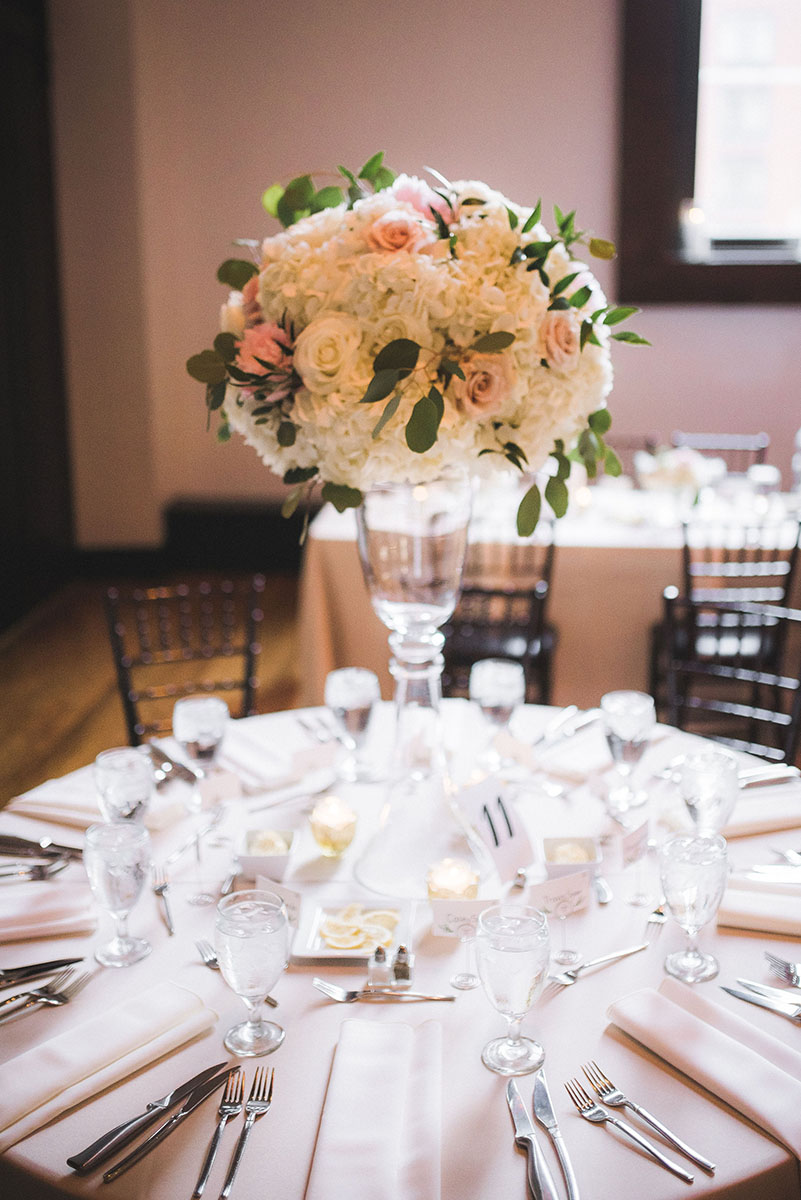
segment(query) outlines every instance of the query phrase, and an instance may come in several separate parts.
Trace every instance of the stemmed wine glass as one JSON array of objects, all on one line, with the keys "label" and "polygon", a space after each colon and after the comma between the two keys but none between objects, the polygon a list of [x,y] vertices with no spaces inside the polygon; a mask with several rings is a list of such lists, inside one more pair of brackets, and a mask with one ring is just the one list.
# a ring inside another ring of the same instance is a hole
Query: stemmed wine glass
[{"label": "stemmed wine glass", "polygon": [[[196,767],[199,780],[214,765],[219,748],[223,740],[230,713],[226,703],[217,696],[183,697],[174,705],[172,723],[174,736]],[[201,854],[201,833],[198,827],[195,845],[195,862],[197,877],[197,889],[188,899],[189,903],[196,906],[211,905],[216,898],[203,888],[200,876]],[[199,786],[195,785],[183,790],[184,804],[189,814],[195,816],[200,815],[203,799]]]},{"label": "stemmed wine glass", "polygon": [[360,753],[365,742],[374,705],[380,698],[379,681],[374,672],[363,668],[352,667],[338,669],[328,673],[325,682],[324,698],[326,706],[332,711],[341,732],[340,737],[348,755],[339,767],[340,778],[349,782],[364,781],[372,779],[372,769],[362,760]]},{"label": "stemmed wine glass", "polygon": [[602,696],[600,706],[603,718],[606,740],[621,783],[610,789],[609,802],[611,812],[621,814],[646,802],[647,793],[633,790],[630,780],[632,774],[647,748],[656,720],[654,701],[650,695],[640,692],[623,690],[610,692]]},{"label": "stemmed wine glass", "polygon": [[488,767],[495,772],[507,764],[491,743],[501,731],[506,730],[517,707],[525,702],[525,674],[521,664],[512,660],[495,658],[480,660],[471,667],[469,679],[469,699],[479,706],[490,731],[490,743],[484,757]]},{"label": "stemmed wine glass", "polygon": [[728,869],[726,841],[717,833],[707,836],[680,835],[667,841],[660,850],[661,879],[663,891],[671,914],[687,935],[687,947],[669,955],[664,962],[665,971],[688,984],[712,978],[718,973],[719,965],[712,955],[702,953],[697,946],[697,934],[716,914],[725,890]]},{"label": "stemmed wine glass", "polygon": [[96,756],[94,767],[94,777],[99,799],[100,810],[105,821],[110,822],[134,820],[143,821],[153,793],[154,785],[154,774],[152,761],[145,750],[129,747],[107,749]]},{"label": "stemmed wine glass", "polygon": [[485,910],[479,916],[476,934],[478,972],[486,994],[493,1006],[506,1017],[508,1027],[506,1035],[492,1040],[483,1048],[482,1061],[490,1070],[502,1075],[522,1075],[538,1070],[544,1061],[545,1051],[539,1043],[520,1034],[520,1023],[542,991],[548,970],[550,951],[548,925],[545,914],[533,908],[502,902]]},{"label": "stemmed wine glass", "polygon": [[693,820],[698,834],[710,834],[719,832],[727,823],[735,806],[739,793],[738,765],[735,756],[723,748],[707,747],[682,759],[676,766],[676,775],[682,798]]},{"label": "stemmed wine glass", "polygon": [[127,922],[129,914],[141,895],[151,860],[150,840],[147,831],[138,823],[93,824],[86,831],[83,859],[92,892],[99,903],[114,917],[117,932],[111,942],[95,951],[95,959],[103,965],[113,967],[127,967],[137,962],[151,952],[151,945],[146,940],[132,937],[128,934]]},{"label": "stemmed wine glass", "polygon": [[288,964],[289,930],[287,912],[280,898],[274,893],[258,889],[249,889],[226,896],[218,903],[215,930],[215,947],[222,975],[229,986],[244,1002],[248,1010],[247,1020],[231,1028],[223,1039],[225,1047],[238,1056],[259,1056],[275,1051],[284,1040],[285,1032],[278,1024],[262,1020],[261,1009],[266,997]]}]

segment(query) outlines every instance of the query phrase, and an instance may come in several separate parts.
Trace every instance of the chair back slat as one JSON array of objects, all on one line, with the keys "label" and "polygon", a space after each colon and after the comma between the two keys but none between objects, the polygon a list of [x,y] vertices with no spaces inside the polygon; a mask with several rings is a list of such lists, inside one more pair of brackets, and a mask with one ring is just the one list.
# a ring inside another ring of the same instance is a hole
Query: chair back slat
[{"label": "chair back slat", "polygon": [[676,430],[671,434],[671,444],[675,447],[688,447],[702,454],[721,458],[726,462],[727,470],[732,473],[745,474],[749,466],[760,463],[764,463],[767,450],[770,444],[770,436],[764,432],[753,434],[733,434],[699,433]]}]

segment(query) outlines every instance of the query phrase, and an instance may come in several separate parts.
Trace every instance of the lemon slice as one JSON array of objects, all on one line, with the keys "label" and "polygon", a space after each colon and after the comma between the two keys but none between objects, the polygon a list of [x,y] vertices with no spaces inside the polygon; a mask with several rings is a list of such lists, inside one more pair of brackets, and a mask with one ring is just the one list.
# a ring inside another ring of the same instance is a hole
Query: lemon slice
[{"label": "lemon slice", "polygon": [[364,914],[364,919],[365,923],[381,925],[390,931],[394,931],[399,921],[399,916],[397,912],[393,910],[370,910]]}]

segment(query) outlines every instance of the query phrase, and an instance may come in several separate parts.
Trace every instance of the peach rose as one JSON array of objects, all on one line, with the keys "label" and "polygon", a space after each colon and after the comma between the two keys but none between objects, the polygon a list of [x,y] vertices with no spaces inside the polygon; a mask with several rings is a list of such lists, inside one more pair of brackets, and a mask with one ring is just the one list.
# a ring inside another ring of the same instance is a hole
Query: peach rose
[{"label": "peach rose", "polygon": [[546,313],[540,329],[540,342],[542,355],[551,367],[563,370],[572,370],[577,366],[580,353],[580,331],[581,319],[575,309],[551,310]]},{"label": "peach rose", "polygon": [[393,252],[418,250],[434,241],[433,230],[425,225],[418,215],[399,210],[392,210],[377,218],[367,231],[366,236],[369,246],[376,251],[389,251]]},{"label": "peach rose", "polygon": [[448,224],[453,220],[453,214],[449,206],[443,197],[439,195],[424,181],[414,177],[403,176],[398,178],[393,186],[392,191],[397,201],[408,204],[424,216],[430,218],[430,211],[433,207]]},{"label": "peach rose", "polygon": [[498,413],[503,406],[515,382],[515,371],[511,357],[505,353],[488,355],[477,353],[467,355],[459,362],[465,377],[464,381],[453,376],[451,388],[456,407],[463,415],[476,420]]},{"label": "peach rose", "polygon": [[257,324],[246,329],[239,344],[236,364],[243,370],[255,374],[264,374],[266,369],[257,359],[270,363],[279,368],[286,366],[288,362],[289,338],[285,331],[273,322]]}]

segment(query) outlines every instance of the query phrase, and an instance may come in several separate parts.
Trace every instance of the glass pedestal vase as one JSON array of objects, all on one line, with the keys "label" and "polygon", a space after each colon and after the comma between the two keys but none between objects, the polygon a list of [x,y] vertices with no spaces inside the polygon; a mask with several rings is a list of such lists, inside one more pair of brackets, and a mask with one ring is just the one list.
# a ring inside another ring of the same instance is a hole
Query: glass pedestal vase
[{"label": "glass pedestal vase", "polygon": [[455,805],[444,746],[440,710],[443,636],[439,628],[453,613],[459,594],[470,514],[471,488],[468,479],[454,475],[423,484],[387,484],[369,490],[357,514],[359,550],[364,574],[374,610],[390,631],[390,670],[395,680],[396,734],[388,789],[380,825],[355,867],[356,878],[370,890],[397,897],[425,898],[428,868],[445,858],[463,859],[480,872],[481,845],[463,821]]}]

